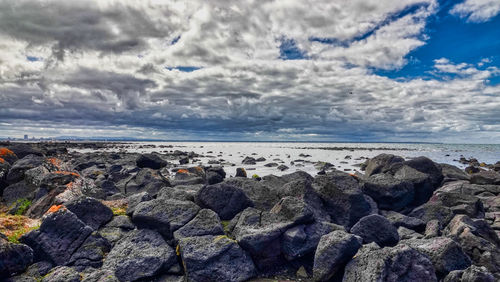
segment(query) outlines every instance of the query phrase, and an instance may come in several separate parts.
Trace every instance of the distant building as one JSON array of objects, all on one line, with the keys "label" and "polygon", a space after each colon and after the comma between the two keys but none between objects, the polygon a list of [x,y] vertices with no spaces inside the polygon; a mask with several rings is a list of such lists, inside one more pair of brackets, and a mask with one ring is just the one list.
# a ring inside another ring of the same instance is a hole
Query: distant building
[{"label": "distant building", "polygon": [[26,135],[28,134],[24,135],[24,140],[28,140],[28,135]]}]

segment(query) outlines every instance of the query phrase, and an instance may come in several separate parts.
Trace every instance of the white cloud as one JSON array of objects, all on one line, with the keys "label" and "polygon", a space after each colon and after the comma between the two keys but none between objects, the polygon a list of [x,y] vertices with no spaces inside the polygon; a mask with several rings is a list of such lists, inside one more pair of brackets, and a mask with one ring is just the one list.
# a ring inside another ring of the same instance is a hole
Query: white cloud
[{"label": "white cloud", "polygon": [[461,3],[454,6],[449,12],[462,18],[467,18],[467,21],[472,22],[486,22],[500,13],[500,1],[496,0],[466,0]]}]

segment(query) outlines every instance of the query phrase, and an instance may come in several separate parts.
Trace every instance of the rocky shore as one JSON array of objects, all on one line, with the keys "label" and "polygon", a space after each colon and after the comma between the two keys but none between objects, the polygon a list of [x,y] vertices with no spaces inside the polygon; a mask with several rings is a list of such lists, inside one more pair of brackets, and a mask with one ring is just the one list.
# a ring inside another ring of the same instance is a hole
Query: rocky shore
[{"label": "rocky shore", "polygon": [[[476,160],[460,160],[470,165],[465,171],[448,164],[439,164],[423,156],[409,160],[390,154],[382,154],[368,160],[362,165],[363,173],[345,173],[325,164],[315,176],[300,171],[278,176],[250,177],[243,167],[245,163],[258,160],[250,156],[242,160],[241,167],[199,166],[192,164],[198,157],[195,153],[176,151],[146,154],[123,152],[91,152],[108,145],[104,143],[2,143],[0,147],[0,192],[2,205],[0,219],[0,281],[268,281],[283,280],[304,281],[500,281],[500,163],[485,166]],[[225,177],[228,169],[236,171],[236,177]],[[75,152],[74,148],[91,150],[85,153]]]}]

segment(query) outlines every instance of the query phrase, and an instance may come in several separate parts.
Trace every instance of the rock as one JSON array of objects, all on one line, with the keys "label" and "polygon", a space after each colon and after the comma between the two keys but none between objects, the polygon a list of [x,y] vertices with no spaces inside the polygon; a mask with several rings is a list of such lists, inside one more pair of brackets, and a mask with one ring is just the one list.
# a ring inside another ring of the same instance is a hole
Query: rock
[{"label": "rock", "polygon": [[158,274],[163,270],[167,270],[177,262],[175,251],[166,243],[160,234],[152,230],[144,229],[132,231],[125,237],[118,242],[107,256],[105,260],[102,268],[112,270],[117,278],[121,281],[134,281],[142,279],[147,279]]},{"label": "rock", "polygon": [[223,181],[226,175],[226,174],[222,167],[215,167],[213,168],[208,168],[206,171],[206,181],[207,185],[211,185],[219,183]]},{"label": "rock", "polygon": [[172,186],[187,185],[204,184],[206,176],[204,170],[200,167],[189,167],[191,168],[184,169],[180,169],[176,171],[175,178],[173,182],[172,180]]},{"label": "rock", "polygon": [[81,277],[80,276],[80,275],[77,271],[72,268],[65,266],[58,266],[51,270],[41,281],[44,282],[80,282]]},{"label": "rock", "polygon": [[426,223],[434,219],[439,221],[442,226],[446,226],[453,217],[453,212],[449,207],[443,206],[441,202],[437,201],[429,201],[429,202],[418,207],[413,210],[408,216],[414,217],[419,219]]},{"label": "rock", "polygon": [[346,282],[367,281],[381,281],[394,282],[398,281],[415,282],[424,282],[437,281],[433,266],[428,257],[409,247],[404,245],[400,245],[393,247],[388,247],[380,249],[370,249],[363,247],[357,255],[347,264],[342,281]]},{"label": "rock", "polygon": [[111,221],[99,230],[99,234],[106,239],[113,245],[127,234],[131,230],[135,229],[135,225],[133,224],[128,216],[115,216]]},{"label": "rock", "polygon": [[444,206],[448,207],[452,210],[454,214],[464,214],[468,215],[472,217],[477,217],[484,218],[484,214],[485,212],[482,201],[478,197],[470,195],[459,193],[454,193],[437,190],[434,196],[433,195],[434,200],[441,202]]},{"label": "rock", "polygon": [[182,238],[179,242],[179,249],[185,270],[187,281],[245,281],[253,277],[257,274],[254,264],[250,256],[241,249],[236,242],[223,235],[219,236],[214,236],[209,235],[205,236]]},{"label": "rock", "polygon": [[331,217],[333,223],[339,224],[350,228],[353,225],[362,217],[373,213],[373,207],[370,200],[368,199],[369,197],[363,194],[356,179],[348,174],[336,171],[334,172],[330,172],[325,175],[317,175],[314,179],[312,186],[318,195],[320,196],[324,203],[324,209]]},{"label": "rock", "polygon": [[268,163],[263,166],[267,167],[277,167],[280,165],[277,163],[271,162],[273,163]]},{"label": "rock", "polygon": [[179,159],[179,164],[182,165],[189,164],[189,157],[186,157]]},{"label": "rock", "polygon": [[249,165],[255,165],[256,163],[256,162],[255,158],[251,157],[248,157],[248,156],[244,158],[242,162],[242,164]]},{"label": "rock", "polygon": [[162,188],[167,186],[171,186],[169,182],[165,179],[157,171],[147,168],[143,168],[131,179],[126,184],[123,193],[129,195],[145,191],[151,194],[155,194]]},{"label": "rock", "polygon": [[418,157],[411,160],[403,162],[405,163],[403,164],[412,168],[425,174],[429,175],[432,184],[435,188],[439,186],[443,180],[443,176],[442,171],[440,166],[429,159],[425,157]]},{"label": "rock", "polygon": [[474,166],[469,166],[465,168],[465,172],[469,174],[472,174],[477,173],[481,171],[482,170]]},{"label": "rock", "polygon": [[369,215],[362,218],[351,228],[350,232],[363,238],[363,243],[369,243],[373,242],[377,243],[380,247],[389,246],[393,246],[397,244],[399,240],[399,236],[397,230],[397,228],[393,226],[389,220],[384,217],[379,215],[373,214],[374,215]]},{"label": "rock", "polygon": [[386,171],[390,168],[392,164],[404,162],[404,159],[401,157],[389,154],[381,154],[367,161],[367,165],[365,169],[365,176],[369,176],[380,173],[384,173]]},{"label": "rock", "polygon": [[242,190],[245,194],[252,202],[254,207],[258,209],[265,210],[270,210],[280,199],[278,196],[276,191],[269,186],[267,181],[256,181],[255,179],[251,179],[239,177],[232,178],[226,179],[224,183],[238,188]]},{"label": "rock", "polygon": [[50,260],[58,265],[64,265],[68,263],[73,253],[78,249],[88,236],[92,233],[93,229],[80,220],[76,215],[68,210],[63,206],[54,206],[43,219],[39,229],[30,232],[22,236],[19,240],[32,248],[36,259],[41,260]]},{"label": "rock", "polygon": [[427,224],[425,230],[425,237],[426,239],[440,236],[442,227],[440,224],[441,223],[437,220],[430,220]]},{"label": "rock", "polygon": [[0,147],[0,158],[2,158],[6,162],[11,165],[15,163],[18,159],[18,157],[14,152],[9,149],[5,147]]},{"label": "rock", "polygon": [[221,183],[213,185],[207,185],[200,190],[196,196],[195,202],[203,208],[208,208],[216,212],[222,220],[230,220],[238,213],[248,207],[254,206],[252,202],[241,189],[226,183]]},{"label": "rock", "polygon": [[72,255],[70,260],[68,264],[72,266],[79,271],[83,271],[88,268],[100,268],[105,255],[111,250],[111,245],[109,241],[103,237],[98,233],[92,233],[84,242]]},{"label": "rock", "polygon": [[137,158],[136,162],[136,165],[141,168],[160,169],[166,166],[167,162],[161,158],[161,157],[156,154],[142,154]]},{"label": "rock", "polygon": [[345,232],[346,231],[334,231],[326,235],[322,236],[317,247],[314,258],[313,276],[315,281],[327,281],[337,273],[345,264],[351,260],[361,246],[360,239],[355,236]]},{"label": "rock", "polygon": [[443,178],[444,176],[443,182],[449,182],[459,180],[467,180],[467,182],[470,178],[470,176],[464,171],[457,167],[452,165],[441,163],[440,165],[442,169]]},{"label": "rock", "polygon": [[444,277],[451,271],[465,269],[471,265],[471,262],[468,256],[464,253],[462,249],[456,242],[449,238],[443,237],[436,237],[429,239],[415,239],[402,241],[402,243],[428,256],[432,262],[436,271],[437,277]]},{"label": "rock", "polygon": [[380,214],[388,219],[396,228],[400,227],[404,227],[410,229],[420,232],[425,230],[426,224],[426,223],[421,220],[420,219],[404,215],[394,211],[380,211]]},{"label": "rock", "polygon": [[422,234],[418,233],[413,230],[400,226],[397,231],[400,238],[400,240],[415,239],[420,239],[424,237]]},{"label": "rock", "polygon": [[112,219],[113,215],[111,209],[95,199],[88,197],[82,197],[75,200],[65,204],[66,208],[72,212],[82,221],[89,226],[96,230],[101,226],[108,222]]},{"label": "rock", "polygon": [[43,165],[44,161],[43,157],[33,155],[29,155],[15,162],[10,169],[6,179],[9,184],[12,184],[20,181],[24,179],[25,173],[28,170]]},{"label": "rock", "polygon": [[29,155],[31,155],[43,157],[44,155],[42,151],[30,145],[22,143],[19,143],[9,146],[9,149],[20,159],[21,159]]},{"label": "rock", "polygon": [[98,270],[93,272],[89,274],[84,276],[82,282],[121,282],[116,277],[114,273],[114,271],[107,269],[100,269]]},{"label": "rock", "polygon": [[377,204],[379,208],[384,209],[399,211],[406,207],[414,201],[415,194],[414,187],[409,181],[398,179],[389,174],[376,174],[363,179],[361,188],[363,192],[371,197]]},{"label": "rock", "polygon": [[314,252],[320,240],[321,236],[325,235],[335,230],[345,230],[342,226],[322,221],[324,222],[317,222],[307,225],[299,225],[291,228],[282,234],[282,251],[286,259],[290,261],[303,257]]},{"label": "rock", "polygon": [[24,271],[33,261],[33,250],[29,246],[22,244],[15,244],[8,241],[0,237],[0,277],[9,277],[20,273]]},{"label": "rock", "polygon": [[290,168],[288,166],[284,165],[279,165],[277,168],[278,170],[283,171],[287,170]]},{"label": "rock", "polygon": [[309,223],[314,221],[313,213],[309,205],[308,205],[301,199],[294,197],[288,196],[281,199],[270,211],[270,213],[275,214],[280,217],[298,224],[301,223]]},{"label": "rock", "polygon": [[[497,281],[493,275],[487,271],[487,269],[483,267],[479,267],[473,265],[463,271],[457,271],[461,273],[460,277],[460,281],[467,282],[471,281],[492,282]],[[446,277],[444,281],[447,281]],[[454,281],[452,280],[450,279],[450,281]]]},{"label": "rock", "polygon": [[5,188],[3,192],[2,198],[5,204],[9,206],[13,204],[17,201],[23,199],[33,199],[33,197],[37,187],[31,186],[26,185],[24,181],[20,181],[20,182],[10,185]]},{"label": "rock", "polygon": [[197,214],[200,209],[197,205],[189,201],[183,201],[164,199],[160,198],[149,201],[140,203],[136,207],[131,220],[140,228],[146,228],[156,230],[166,238],[168,239],[172,238],[172,233],[193,219]]},{"label": "rock", "polygon": [[128,214],[126,215],[132,216],[133,213],[138,204],[141,204],[139,203],[144,202],[152,200],[154,198],[147,192],[142,192],[129,196],[127,199],[127,204],[128,202],[126,213]]},{"label": "rock", "polygon": [[481,171],[471,175],[470,179],[470,183],[474,184],[483,185],[500,185],[500,173],[495,171]]},{"label": "rock", "polygon": [[411,206],[417,206],[427,202],[432,195],[433,191],[434,191],[438,184],[433,184],[433,179],[431,175],[422,172],[405,164],[396,164],[392,169],[391,167],[391,172],[396,180],[406,181],[412,184],[414,192],[414,197]]},{"label": "rock", "polygon": [[176,231],[175,231],[173,235],[176,240],[187,237],[199,236],[208,235],[224,235],[224,230],[222,226],[218,215],[213,211],[209,209],[201,209],[198,213],[192,220],[182,227]]},{"label": "rock", "polygon": [[235,177],[245,177],[246,179],[247,175],[246,170],[243,168],[238,168],[236,169],[236,173]]}]

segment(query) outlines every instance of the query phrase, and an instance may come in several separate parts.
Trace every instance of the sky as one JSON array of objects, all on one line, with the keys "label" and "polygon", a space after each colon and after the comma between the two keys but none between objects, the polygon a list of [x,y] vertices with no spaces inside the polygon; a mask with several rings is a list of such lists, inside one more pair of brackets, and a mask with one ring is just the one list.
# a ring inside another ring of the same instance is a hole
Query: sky
[{"label": "sky", "polygon": [[65,136],[89,137],[94,136],[148,138],[171,140],[340,141],[363,142],[379,141],[396,142],[500,143],[500,0],[421,0],[229,1],[82,0],[78,1],[32,0],[1,0],[0,5],[0,104],[0,137],[20,137],[25,134],[38,137]]}]

